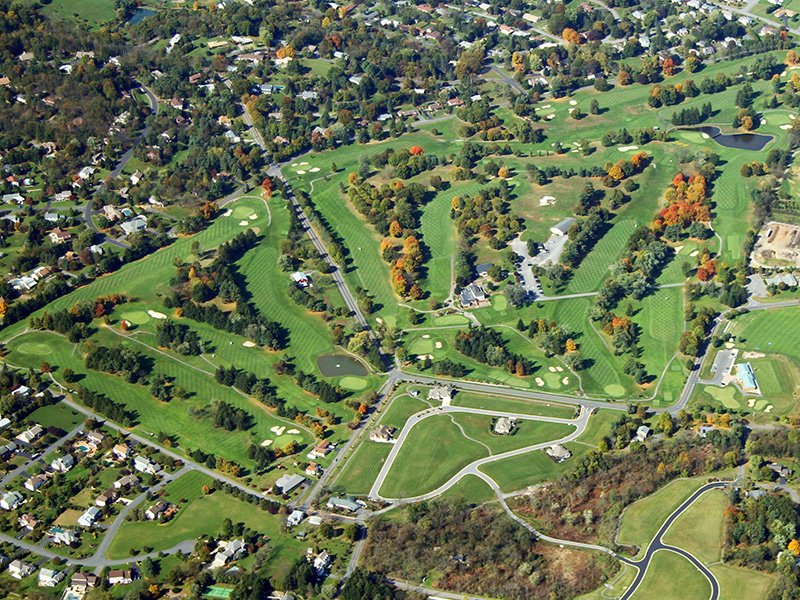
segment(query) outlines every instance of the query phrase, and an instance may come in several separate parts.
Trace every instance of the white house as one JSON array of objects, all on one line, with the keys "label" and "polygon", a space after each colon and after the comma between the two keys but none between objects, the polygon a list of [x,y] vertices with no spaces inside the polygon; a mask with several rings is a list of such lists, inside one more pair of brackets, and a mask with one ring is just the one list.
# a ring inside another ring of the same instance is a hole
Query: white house
[{"label": "white house", "polygon": [[53,543],[61,545],[70,545],[79,542],[79,537],[75,531],[67,529],[57,528],[53,528],[49,533],[53,539]]},{"label": "white house", "polygon": [[159,501],[153,505],[145,511],[145,515],[148,520],[155,520],[159,518],[167,511],[171,504],[163,501]]},{"label": "white house", "polygon": [[25,483],[24,487],[30,491],[36,491],[45,484],[48,480],[47,475],[39,474],[29,478]]},{"label": "white house", "polygon": [[572,217],[567,217],[557,224],[550,228],[551,234],[558,236],[563,236],[567,235],[569,229],[572,224],[575,223],[575,219]]},{"label": "white house", "polygon": [[125,234],[129,235],[137,231],[139,231],[145,228],[147,224],[147,219],[143,215],[139,215],[127,221],[120,224],[120,228],[121,227]]},{"label": "white house", "polygon": [[11,562],[8,567],[9,574],[16,579],[20,580],[32,574],[36,570],[35,566],[17,559]]},{"label": "white house", "polygon": [[294,474],[290,475],[284,475],[276,481],[276,485],[281,489],[283,494],[288,494],[306,481],[305,478],[298,474]]},{"label": "white house", "polygon": [[449,402],[452,398],[455,390],[452,386],[446,384],[444,385],[435,385],[428,393],[427,398],[430,400],[441,401],[445,401]]},{"label": "white house", "polygon": [[101,514],[101,510],[97,506],[92,506],[87,509],[78,519],[78,524],[83,527],[87,528],[93,526],[96,521]]},{"label": "white house", "polygon": [[74,464],[74,458],[69,454],[63,456],[52,461],[50,465],[53,470],[62,472],[66,472],[73,468]]},{"label": "white house", "polygon": [[642,425],[637,430],[635,438],[634,436],[634,441],[644,442],[647,437],[651,431],[649,427]]},{"label": "white house", "polygon": [[239,539],[219,542],[214,558],[211,564],[211,568],[216,568],[221,567],[232,561],[242,558],[246,553],[246,547],[243,540]]},{"label": "white house", "polygon": [[297,525],[302,522],[306,515],[306,513],[300,510],[294,510],[287,519],[287,526],[292,527]]},{"label": "white house", "polygon": [[562,462],[571,456],[571,452],[559,443],[555,445],[551,446],[545,450],[546,453],[558,462]]},{"label": "white house", "polygon": [[508,435],[515,428],[516,424],[516,419],[513,417],[502,417],[497,420],[494,429],[494,433],[501,435]]},{"label": "white house", "polygon": [[111,585],[124,584],[122,585],[130,584],[136,578],[133,570],[129,569],[119,570],[111,570],[108,574],[108,584]]},{"label": "white house", "polygon": [[155,475],[161,471],[161,467],[153,460],[143,455],[137,455],[134,460],[134,469],[143,473]]},{"label": "white house", "polygon": [[56,587],[65,577],[65,573],[49,568],[42,568],[39,573],[38,583],[39,587]]},{"label": "white house", "polygon": [[40,425],[36,424],[25,431],[16,436],[16,439],[21,442],[28,444],[30,444],[37,440],[43,433],[43,429]]},{"label": "white house", "polygon": [[14,491],[10,491],[5,493],[4,493],[0,499],[0,508],[7,510],[13,510],[22,504],[24,499],[22,495],[18,492]]}]

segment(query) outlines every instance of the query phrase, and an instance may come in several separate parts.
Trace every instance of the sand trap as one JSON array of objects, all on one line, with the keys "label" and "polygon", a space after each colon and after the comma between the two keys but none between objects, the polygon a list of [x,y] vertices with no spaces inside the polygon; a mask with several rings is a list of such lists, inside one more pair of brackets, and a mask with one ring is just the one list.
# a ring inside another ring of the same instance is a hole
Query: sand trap
[{"label": "sand trap", "polygon": [[309,169],[309,172],[314,173],[316,173],[320,171],[320,168],[318,167],[314,167]]},{"label": "sand trap", "polygon": [[544,109],[548,109],[552,107],[552,105],[548,104],[549,105],[544,105],[541,107],[539,108]]},{"label": "sand trap", "polygon": [[576,146],[579,147],[581,146],[581,143],[577,141],[576,141],[572,143]]},{"label": "sand trap", "polygon": [[540,206],[554,205],[556,201],[556,198],[552,196],[546,195],[548,196],[543,196],[539,201]]},{"label": "sand trap", "polygon": [[689,254],[690,257],[694,257],[698,255],[700,251],[696,250]]},{"label": "sand trap", "polygon": [[685,246],[678,246],[675,248],[675,252],[676,254],[680,252],[684,247]]},{"label": "sand trap", "polygon": [[745,351],[743,354],[743,359],[747,360],[750,359],[755,359],[762,358],[766,356],[764,353],[758,352],[749,351]]},{"label": "sand trap", "polygon": [[424,339],[429,339],[430,337],[430,335],[429,334],[425,334],[421,337]]},{"label": "sand trap", "polygon": [[297,174],[302,175],[306,174],[306,171],[304,170],[299,170],[298,169]]},{"label": "sand trap", "polygon": [[257,219],[258,215],[254,213],[247,217],[251,220],[253,220]]},{"label": "sand trap", "polygon": [[300,166],[304,166],[310,164],[307,162],[300,162],[299,164]]},{"label": "sand trap", "polygon": [[769,405],[765,408],[764,412],[767,413],[771,412],[773,405]]},{"label": "sand trap", "polygon": [[256,346],[256,344],[254,342],[250,341],[246,341],[241,344],[245,347],[251,348]]},{"label": "sand trap", "polygon": [[294,167],[298,166],[298,163],[294,163],[290,166]]},{"label": "sand trap", "polygon": [[753,407],[754,407],[756,400],[751,398],[751,399],[748,400],[748,406],[752,408]]},{"label": "sand trap", "polygon": [[266,447],[272,444],[273,442],[273,440],[266,439],[260,444],[262,447]]},{"label": "sand trap", "polygon": [[243,220],[239,222],[240,227],[241,226],[245,226],[249,225],[249,221],[245,220]]},{"label": "sand trap", "polygon": [[156,311],[150,310],[148,310],[148,315],[153,318],[158,319],[165,319],[168,317],[164,314]]},{"label": "sand trap", "polygon": [[441,349],[442,347],[442,342],[437,342],[439,341],[435,342],[435,348],[437,349]]},{"label": "sand trap", "polygon": [[577,105],[577,101],[573,100],[571,100],[570,99],[569,104],[573,106]]},{"label": "sand trap", "polygon": [[429,354],[422,354],[417,356],[417,360],[424,360],[427,358],[432,360],[434,357],[433,355]]},{"label": "sand trap", "polygon": [[622,152],[633,150],[638,150],[639,148],[638,146],[632,145],[634,146],[629,146],[619,147],[618,150]]},{"label": "sand trap", "polygon": [[564,377],[562,380],[562,384],[567,385],[569,384],[569,377]]},{"label": "sand trap", "polygon": [[539,377],[537,377],[536,376],[535,381],[539,387],[545,386],[544,385],[545,383],[543,379]]},{"label": "sand trap", "polygon": [[761,119],[761,125],[766,125],[767,123],[766,119]]},{"label": "sand trap", "polygon": [[779,76],[784,77],[785,77],[787,73],[785,70],[781,73],[781,75]]},{"label": "sand trap", "polygon": [[731,342],[727,342],[725,345],[726,349],[732,349],[735,347],[735,343]]},{"label": "sand trap", "polygon": [[559,366],[555,367],[555,368],[557,372],[563,372],[563,368]]},{"label": "sand trap", "polygon": [[290,429],[285,433],[294,435],[295,434],[299,434],[300,432],[299,430],[295,429]]},{"label": "sand trap", "polygon": [[788,130],[792,128],[792,125],[790,124],[780,125],[780,129],[784,130]]},{"label": "sand trap", "polygon": [[222,216],[226,217],[230,217],[232,215],[232,211],[233,210],[229,209],[225,211]]},{"label": "sand trap", "polygon": [[550,372],[556,372],[556,368],[552,366],[549,366],[548,368]]},{"label": "sand trap", "polygon": [[796,115],[790,114],[789,117],[791,120],[795,120],[797,118]]},{"label": "sand trap", "polygon": [[278,431],[282,431],[284,428],[280,427],[282,426],[274,426],[269,429],[274,433],[278,433]]},{"label": "sand trap", "polygon": [[382,318],[378,317],[377,316],[376,321],[377,323],[382,324],[384,323],[382,322],[384,322]]},{"label": "sand trap", "polygon": [[702,138],[706,139],[710,139],[710,136],[706,133],[701,133]]},{"label": "sand trap", "polygon": [[552,120],[557,115],[553,114],[548,114],[550,115],[546,115],[545,118],[547,120]]}]

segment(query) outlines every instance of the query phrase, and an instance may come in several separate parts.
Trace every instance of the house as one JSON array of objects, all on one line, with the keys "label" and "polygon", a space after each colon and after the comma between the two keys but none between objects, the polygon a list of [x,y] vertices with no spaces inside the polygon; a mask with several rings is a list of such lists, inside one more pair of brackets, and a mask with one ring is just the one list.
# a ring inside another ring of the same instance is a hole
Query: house
[{"label": "house", "polygon": [[30,388],[23,385],[21,385],[12,391],[12,395],[16,398],[24,398],[30,394]]},{"label": "house", "polygon": [[52,212],[45,212],[44,217],[43,215],[44,220],[49,221],[47,222],[53,223],[58,222],[61,218],[61,217],[58,213]]},{"label": "house", "polygon": [[306,515],[304,511],[298,510],[294,510],[287,519],[287,526],[292,527],[298,525],[302,522]]},{"label": "house", "polygon": [[113,484],[115,489],[128,489],[136,486],[139,482],[138,478],[132,474],[124,476],[117,480]]},{"label": "house", "polygon": [[382,425],[373,430],[370,434],[369,439],[374,442],[385,443],[394,443],[393,435],[395,431],[395,428],[384,425]]},{"label": "house", "polygon": [[25,431],[16,436],[16,439],[22,443],[31,444],[37,440],[43,433],[43,429],[40,425],[36,424]]},{"label": "house", "polygon": [[651,431],[649,427],[642,425],[637,430],[637,431],[633,441],[644,442],[647,437]]},{"label": "house", "polygon": [[79,537],[75,531],[58,527],[54,527],[49,532],[53,539],[53,543],[61,545],[69,545],[80,542]]},{"label": "house", "polygon": [[24,198],[21,194],[17,193],[13,193],[11,194],[7,194],[3,195],[2,199],[4,203],[8,203],[21,204],[24,202]]},{"label": "house", "polygon": [[134,218],[120,224],[120,228],[121,227],[125,234],[129,235],[137,231],[144,229],[147,225],[147,219],[143,215],[139,215]]},{"label": "house", "polygon": [[193,75],[189,76],[188,80],[190,84],[196,84],[200,83],[203,79],[203,75],[202,73],[198,73]]},{"label": "house", "polygon": [[516,426],[516,419],[513,417],[502,417],[497,420],[494,428],[494,432],[499,435],[507,435],[511,433]]},{"label": "house", "polygon": [[97,587],[100,581],[99,577],[91,573],[83,573],[81,572],[73,574],[69,585],[78,593],[84,594],[89,590]]},{"label": "house", "polygon": [[154,475],[161,471],[160,465],[148,457],[141,455],[137,455],[134,460],[133,466],[136,471]]},{"label": "house", "polygon": [[476,265],[475,269],[478,277],[482,277],[486,276],[493,265],[490,263],[485,263]]},{"label": "house", "polygon": [[90,178],[96,171],[95,167],[90,166],[86,166],[79,171],[77,175],[80,179],[85,181]]},{"label": "house", "polygon": [[78,525],[88,528],[93,526],[102,513],[100,509],[95,506],[91,506],[78,519]]},{"label": "house", "polygon": [[124,585],[132,583],[136,576],[135,572],[131,569],[110,570],[108,574],[108,584],[111,585],[123,584]]},{"label": "house", "polygon": [[136,185],[141,181],[143,180],[144,176],[144,175],[141,171],[137,169],[130,177],[130,181],[132,185]]},{"label": "house", "polygon": [[30,276],[34,279],[38,281],[45,278],[49,275],[55,271],[54,267],[48,266],[39,266],[31,271]]},{"label": "house", "polygon": [[567,459],[571,456],[571,452],[560,444],[556,444],[549,447],[545,450],[546,454],[552,458],[557,462],[562,462]]},{"label": "house", "polygon": [[435,385],[428,393],[427,398],[431,400],[447,402],[451,401],[456,389],[448,384],[443,385]]},{"label": "house", "polygon": [[113,488],[109,488],[97,497],[94,504],[98,507],[104,507],[114,502],[117,497],[117,491]]},{"label": "house", "polygon": [[486,301],[488,296],[485,291],[480,285],[475,284],[471,284],[460,291],[459,298],[462,307],[466,307],[475,306]]},{"label": "house", "polygon": [[737,377],[744,391],[747,392],[759,393],[759,388],[754,373],[750,364],[748,363],[744,363],[737,365]]},{"label": "house", "polygon": [[66,472],[73,468],[74,464],[74,459],[72,455],[68,454],[63,456],[52,461],[50,465],[54,471]]},{"label": "house", "polygon": [[309,454],[309,458],[322,458],[326,456],[329,452],[333,450],[334,446],[327,441],[321,440],[317,445]]},{"label": "house", "polygon": [[550,228],[551,234],[558,236],[564,236],[568,234],[568,230],[573,223],[575,223],[575,219],[571,217],[567,217],[557,224]]},{"label": "house", "polygon": [[770,469],[777,473],[779,477],[784,478],[784,479],[790,477],[793,473],[792,469],[778,463],[773,462],[767,465]]},{"label": "house", "polygon": [[416,398],[420,396],[420,391],[417,389],[409,389],[408,392],[408,394],[412,397]]},{"label": "house", "polygon": [[31,277],[25,276],[21,276],[21,277],[9,280],[9,284],[13,287],[12,288],[21,293],[25,293],[35,288],[37,284],[36,280]]},{"label": "house", "polygon": [[276,481],[276,486],[281,489],[283,494],[288,494],[290,493],[299,486],[303,484],[306,480],[305,478],[298,474],[293,474],[291,475],[284,475]]},{"label": "house", "polygon": [[292,280],[296,284],[298,288],[302,289],[311,286],[311,281],[310,276],[302,272],[298,272],[292,273],[290,276]]},{"label": "house", "polygon": [[457,98],[452,98],[454,99],[449,99],[447,102],[448,106],[455,107],[460,107],[464,105],[463,101]]},{"label": "house", "polygon": [[37,491],[41,487],[48,481],[48,477],[42,474],[38,474],[30,478],[25,482],[24,487],[30,491]]},{"label": "house", "polygon": [[64,572],[49,568],[42,568],[39,573],[38,583],[39,587],[56,587],[65,577]]},{"label": "house", "polygon": [[153,505],[145,511],[145,515],[148,520],[154,520],[158,519],[167,511],[170,506],[170,504],[164,501],[159,501]]},{"label": "house", "polygon": [[755,499],[757,499],[765,495],[766,493],[764,490],[760,489],[755,489],[750,491],[746,492],[747,497]]},{"label": "house", "polygon": [[223,135],[232,143],[235,144],[241,142],[241,137],[237,135],[234,131],[230,130],[226,130]]},{"label": "house", "polygon": [[766,285],[773,285],[777,286],[782,283],[789,287],[794,287],[798,285],[798,282],[794,275],[790,273],[781,273],[783,274],[774,275],[763,280]]},{"label": "house", "polygon": [[323,470],[319,464],[315,462],[310,462],[308,466],[307,466],[305,470],[305,474],[309,476],[317,476],[321,474]]},{"label": "house", "polygon": [[20,526],[26,529],[31,530],[35,529],[41,522],[30,513],[26,513],[19,517],[18,522]]},{"label": "house", "polygon": [[113,221],[122,218],[122,214],[115,206],[111,205],[104,205],[102,210],[104,215],[107,220]]},{"label": "house", "polygon": [[[11,424],[11,420],[7,418],[4,418],[0,419],[0,430],[4,430],[5,429]],[[3,305],[6,302],[2,302]]]},{"label": "house", "polygon": [[66,231],[61,228],[57,226],[48,234],[48,236],[52,243],[56,244],[65,242],[71,239],[72,235],[70,232]]},{"label": "house", "polygon": [[714,431],[715,427],[713,426],[701,426],[699,432],[699,434],[701,438],[705,439],[710,432]]},{"label": "house", "polygon": [[246,546],[243,540],[239,539],[225,542],[219,542],[214,558],[211,564],[211,569],[221,567],[232,561],[242,558],[246,553]]},{"label": "house", "polygon": [[96,431],[90,431],[85,437],[87,444],[95,450],[103,444],[107,437],[104,433]]},{"label": "house", "polygon": [[32,574],[36,570],[35,566],[17,559],[9,563],[8,570],[9,574],[16,579],[20,580]]},{"label": "house", "polygon": [[113,447],[112,453],[115,459],[122,461],[130,457],[131,451],[127,444],[118,444]]},{"label": "house", "polygon": [[362,506],[356,502],[352,500],[344,498],[331,497],[326,504],[326,507],[330,509],[335,508],[347,510],[351,512],[355,512],[359,510]]}]

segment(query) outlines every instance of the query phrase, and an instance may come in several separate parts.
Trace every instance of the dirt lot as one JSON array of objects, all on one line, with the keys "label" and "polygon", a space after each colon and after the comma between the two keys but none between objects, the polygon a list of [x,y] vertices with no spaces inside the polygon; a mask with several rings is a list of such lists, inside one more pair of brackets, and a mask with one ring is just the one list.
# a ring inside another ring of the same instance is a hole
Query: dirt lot
[{"label": "dirt lot", "polygon": [[776,222],[768,222],[760,232],[752,254],[751,261],[753,265],[766,267],[783,266],[789,265],[800,267],[800,226]]}]

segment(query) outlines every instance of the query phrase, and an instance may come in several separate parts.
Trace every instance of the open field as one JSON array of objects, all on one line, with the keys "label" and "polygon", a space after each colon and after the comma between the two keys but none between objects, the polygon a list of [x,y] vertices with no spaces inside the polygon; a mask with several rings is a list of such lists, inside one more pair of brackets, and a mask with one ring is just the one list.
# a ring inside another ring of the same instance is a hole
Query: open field
[{"label": "open field", "polygon": [[613,410],[605,410],[601,409],[591,416],[585,430],[576,440],[583,443],[596,448],[600,441],[611,434],[611,426],[620,419],[621,412]]},{"label": "open field", "polygon": [[340,489],[349,494],[360,495],[367,495],[371,488],[392,448],[391,444],[372,442],[365,439],[347,462],[344,468],[337,478],[333,488]]},{"label": "open field", "polygon": [[497,435],[490,431],[491,418],[480,415],[458,414],[453,415],[453,419],[464,431],[469,438],[487,445],[495,454],[559,439],[568,435],[575,430],[573,426],[563,424],[531,421],[517,421],[517,432],[513,435]]},{"label": "open field", "polygon": [[[726,492],[718,490],[712,490],[702,495],[682,514],[675,521],[663,538],[664,543],[678,547],[688,551],[706,565],[721,561],[721,543],[724,525],[724,511],[729,502]],[[703,535],[697,535],[701,530]]]},{"label": "open field", "polygon": [[635,600],[648,600],[655,597],[661,600],[707,600],[711,592],[711,585],[702,573],[698,570],[685,558],[673,552],[665,550],[659,550],[654,556],[648,568],[646,576],[631,598]]},{"label": "open field", "polygon": [[45,428],[52,427],[57,427],[65,431],[69,431],[84,421],[84,415],[61,403],[59,403],[39,408],[28,416],[27,419],[36,422]]},{"label": "open field", "polygon": [[481,471],[492,478],[504,493],[509,493],[546,480],[555,479],[572,469],[574,459],[589,450],[588,446],[571,442],[564,445],[574,456],[561,463],[555,463],[543,450],[535,451],[489,463],[480,467]]},{"label": "open field", "polygon": [[667,518],[693,493],[707,482],[707,478],[692,478],[675,480],[651,495],[628,506],[622,513],[620,526],[616,542],[621,545],[634,545],[639,547],[641,555]]},{"label": "open field", "polygon": [[441,495],[441,499],[463,499],[472,504],[479,504],[496,500],[496,496],[488,484],[475,475],[467,475],[460,480]]},{"label": "open field", "polygon": [[579,597],[575,600],[615,600],[621,597],[633,581],[636,575],[636,569],[621,562],[621,568],[616,577],[594,591]]},{"label": "open field", "polygon": [[764,573],[723,564],[716,564],[708,567],[720,583],[720,593],[719,600],[762,600],[767,597],[768,592],[775,580],[774,576]]},{"label": "open field", "polygon": [[414,427],[402,447],[380,490],[382,497],[397,498],[416,496],[436,489],[467,464],[488,455],[488,451],[482,446],[465,438],[458,427],[446,415],[437,415],[426,419]]},{"label": "open field", "polygon": [[507,411],[511,413],[518,413],[536,416],[544,416],[569,419],[575,417],[575,407],[568,405],[562,405],[533,401],[495,396],[490,396],[463,391],[459,391],[454,397],[451,403],[455,406],[461,406],[471,408],[480,408],[499,411]]}]

